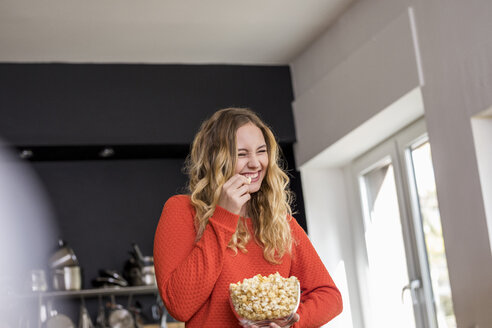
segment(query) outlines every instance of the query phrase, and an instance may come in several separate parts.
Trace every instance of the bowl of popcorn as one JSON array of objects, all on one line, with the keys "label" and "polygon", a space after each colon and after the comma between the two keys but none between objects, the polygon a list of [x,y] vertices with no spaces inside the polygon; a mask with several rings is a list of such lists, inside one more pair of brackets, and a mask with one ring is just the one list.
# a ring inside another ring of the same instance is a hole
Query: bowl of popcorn
[{"label": "bowl of popcorn", "polygon": [[284,278],[278,272],[267,276],[263,276],[259,274],[251,278],[246,278],[241,282],[231,283],[229,288],[231,308],[236,316],[243,326],[256,325],[260,327],[267,327],[272,322],[276,322],[280,327],[290,323],[299,306],[300,296],[300,283],[296,277]]}]

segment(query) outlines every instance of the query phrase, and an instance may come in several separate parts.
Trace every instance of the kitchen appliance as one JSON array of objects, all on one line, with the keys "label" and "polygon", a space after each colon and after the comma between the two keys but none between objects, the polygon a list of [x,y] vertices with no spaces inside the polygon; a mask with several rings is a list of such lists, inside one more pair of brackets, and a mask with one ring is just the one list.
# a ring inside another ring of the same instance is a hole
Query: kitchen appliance
[{"label": "kitchen appliance", "polygon": [[49,261],[50,267],[53,269],[62,267],[67,266],[78,266],[79,264],[78,260],[72,248],[68,247],[64,240],[60,239],[58,242],[58,248],[50,258]]},{"label": "kitchen appliance", "polygon": [[102,295],[99,295],[99,306],[98,313],[96,319],[96,328],[106,328],[107,326],[105,309],[102,299]]},{"label": "kitchen appliance", "polygon": [[48,300],[46,305],[47,309],[48,317],[45,323],[44,327],[49,328],[75,328],[75,325],[70,318],[66,315],[58,312],[57,310],[53,309],[53,305],[51,300]]},{"label": "kitchen appliance", "polygon": [[75,328],[74,324],[69,317],[63,314],[60,314],[56,313],[47,320],[46,324],[46,328]]},{"label": "kitchen appliance", "polygon": [[47,283],[45,271],[41,269],[37,269],[35,270],[31,270],[31,290],[35,292],[43,292],[47,290]]},{"label": "kitchen appliance", "polygon": [[94,326],[91,319],[87,309],[85,306],[85,302],[82,302],[81,306],[80,311],[79,319],[78,328],[94,328]]},{"label": "kitchen appliance", "polygon": [[145,256],[144,259],[141,269],[141,271],[142,281],[144,285],[156,285],[155,269],[153,259],[153,257],[147,256]]},{"label": "kitchen appliance", "polygon": [[101,269],[100,271],[99,269],[99,276],[92,280],[92,283],[94,287],[126,287],[129,285],[128,282],[121,274],[114,270],[105,269]]},{"label": "kitchen appliance", "polygon": [[116,308],[111,311],[111,312],[108,319],[109,325],[112,328],[133,328],[135,327],[135,323],[134,319],[132,315],[127,309],[121,308]]},{"label": "kitchen appliance", "polygon": [[52,270],[53,282],[53,288],[60,291],[71,290],[80,290],[82,286],[81,268],[78,266],[64,266],[66,267],[59,268]]},{"label": "kitchen appliance", "polygon": [[71,290],[80,290],[82,286],[82,275],[78,260],[72,248],[68,247],[66,242],[61,239],[58,242],[58,248],[49,259],[49,265],[51,269],[52,286],[54,290],[60,291]]},{"label": "kitchen appliance", "polygon": [[148,285],[156,285],[155,270],[154,265],[154,261],[152,256],[143,256],[141,251],[137,244],[133,242],[132,246],[133,250],[129,252],[131,256],[129,260],[126,261],[124,269],[124,274],[125,278],[129,281],[131,285],[135,286]]},{"label": "kitchen appliance", "polygon": [[114,295],[111,295],[111,310],[108,317],[108,324],[110,328],[135,328],[135,321],[133,316],[130,311],[122,306],[123,305],[116,304]]}]

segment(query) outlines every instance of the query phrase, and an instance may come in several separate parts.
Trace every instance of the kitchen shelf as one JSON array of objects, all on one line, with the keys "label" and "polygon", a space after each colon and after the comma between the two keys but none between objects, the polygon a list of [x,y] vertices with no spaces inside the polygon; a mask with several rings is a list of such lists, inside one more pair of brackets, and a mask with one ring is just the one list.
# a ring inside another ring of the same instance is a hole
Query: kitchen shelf
[{"label": "kitchen shelf", "polygon": [[149,286],[143,286],[121,287],[111,287],[99,288],[87,289],[71,291],[59,291],[37,292],[33,292],[29,294],[22,295],[22,297],[33,298],[57,298],[90,297],[94,297],[106,295],[130,295],[149,294],[158,293],[158,288],[154,285]]}]

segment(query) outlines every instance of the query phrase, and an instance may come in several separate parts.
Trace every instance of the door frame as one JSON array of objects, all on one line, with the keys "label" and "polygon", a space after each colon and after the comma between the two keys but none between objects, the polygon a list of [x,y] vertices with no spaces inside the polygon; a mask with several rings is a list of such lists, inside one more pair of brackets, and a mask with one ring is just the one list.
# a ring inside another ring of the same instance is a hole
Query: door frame
[{"label": "door frame", "polygon": [[[362,190],[360,186],[360,180],[364,174],[381,165],[384,160],[391,160],[393,166],[402,230],[402,234],[406,257],[409,281],[420,281],[422,288],[415,289],[412,297],[416,328],[437,328],[434,305],[426,300],[432,300],[432,287],[430,283],[430,275],[428,271],[426,251],[417,245],[422,241],[418,238],[423,238],[417,231],[421,228],[420,211],[415,200],[416,194],[410,186],[409,182],[413,176],[413,171],[407,170],[412,167],[406,149],[418,140],[427,138],[426,128],[424,119],[420,118],[392,136],[352,161],[348,171],[351,187],[355,219],[354,239],[355,243],[354,248],[359,265],[358,271],[360,286],[368,286],[368,258],[364,233],[367,218],[363,206]],[[361,293],[365,324],[368,327],[378,327],[377,323],[369,322],[370,297],[369,292],[366,288],[362,288]]]}]

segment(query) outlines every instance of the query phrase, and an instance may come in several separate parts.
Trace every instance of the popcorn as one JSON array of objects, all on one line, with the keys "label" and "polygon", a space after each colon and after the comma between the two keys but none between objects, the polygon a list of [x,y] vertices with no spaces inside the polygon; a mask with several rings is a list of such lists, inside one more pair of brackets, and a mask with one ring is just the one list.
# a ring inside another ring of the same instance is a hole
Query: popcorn
[{"label": "popcorn", "polygon": [[265,277],[260,274],[248,279],[245,279],[241,282],[230,284],[229,290],[232,303],[237,314],[241,317],[250,320],[273,320],[287,317],[292,314],[297,308],[299,297],[299,281],[294,275],[289,278],[283,278],[278,272]]}]

